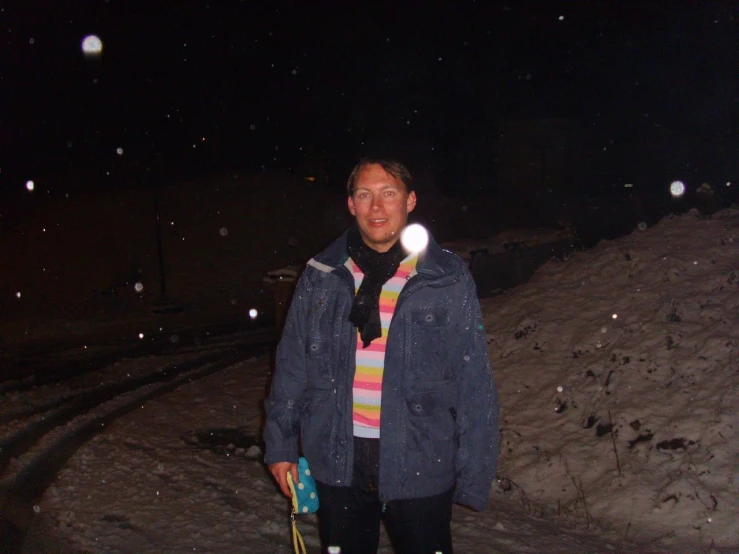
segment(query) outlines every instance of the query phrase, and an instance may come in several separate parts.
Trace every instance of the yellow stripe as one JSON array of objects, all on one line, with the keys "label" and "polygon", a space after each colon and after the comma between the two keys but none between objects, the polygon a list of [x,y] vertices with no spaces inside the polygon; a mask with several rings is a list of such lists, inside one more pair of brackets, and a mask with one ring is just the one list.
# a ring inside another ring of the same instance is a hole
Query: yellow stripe
[{"label": "yellow stripe", "polygon": [[360,374],[364,375],[381,377],[383,374],[383,368],[374,367],[361,365],[356,365],[356,374]]},{"label": "yellow stripe", "polygon": [[361,414],[366,415],[369,417],[376,416],[380,411],[380,406],[374,406],[365,404],[361,404],[354,402],[354,411]]}]

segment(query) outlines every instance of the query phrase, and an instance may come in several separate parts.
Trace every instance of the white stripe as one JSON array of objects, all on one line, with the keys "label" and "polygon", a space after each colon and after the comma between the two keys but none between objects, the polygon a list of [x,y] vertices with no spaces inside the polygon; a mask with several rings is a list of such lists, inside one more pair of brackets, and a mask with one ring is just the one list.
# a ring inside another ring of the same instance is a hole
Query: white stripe
[{"label": "white stripe", "polygon": [[355,437],[366,438],[380,438],[380,428],[372,428],[361,425],[357,423],[354,423],[354,430],[353,434]]},{"label": "white stripe", "polygon": [[311,266],[321,271],[326,273],[330,273],[334,271],[334,268],[330,266],[317,261],[312,257],[307,263],[307,265]]}]

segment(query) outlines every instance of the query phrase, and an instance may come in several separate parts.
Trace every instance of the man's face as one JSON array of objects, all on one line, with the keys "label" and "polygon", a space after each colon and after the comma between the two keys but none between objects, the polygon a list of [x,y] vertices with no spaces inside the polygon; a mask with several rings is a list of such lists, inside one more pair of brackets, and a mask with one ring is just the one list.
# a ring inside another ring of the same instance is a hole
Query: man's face
[{"label": "man's face", "polygon": [[379,164],[372,164],[363,168],[359,174],[354,189],[353,196],[348,198],[348,206],[351,213],[356,219],[362,238],[367,245],[378,252],[387,252],[399,238],[401,233],[407,222],[407,216],[416,206],[416,196],[414,192],[407,193],[406,188],[402,181],[389,174]]}]

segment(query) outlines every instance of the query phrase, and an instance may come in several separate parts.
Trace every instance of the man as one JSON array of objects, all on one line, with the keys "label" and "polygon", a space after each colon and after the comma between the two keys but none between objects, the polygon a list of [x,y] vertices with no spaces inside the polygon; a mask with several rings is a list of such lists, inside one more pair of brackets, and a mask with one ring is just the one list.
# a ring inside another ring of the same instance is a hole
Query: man
[{"label": "man", "polygon": [[347,184],[348,208],[357,221],[355,226],[309,262],[298,282],[277,352],[276,369],[266,405],[265,461],[284,494],[290,497],[286,473],[298,482],[299,441],[317,484],[319,503],[319,531],[323,547],[340,546],[342,554],[377,553],[380,519],[384,519],[396,553],[452,553],[450,525],[453,501],[483,511],[494,478],[498,451],[498,404],[475,285],[463,261],[431,240],[425,250],[416,254],[405,252],[398,240],[417,201],[411,176],[402,163],[364,158],[353,170]]}]

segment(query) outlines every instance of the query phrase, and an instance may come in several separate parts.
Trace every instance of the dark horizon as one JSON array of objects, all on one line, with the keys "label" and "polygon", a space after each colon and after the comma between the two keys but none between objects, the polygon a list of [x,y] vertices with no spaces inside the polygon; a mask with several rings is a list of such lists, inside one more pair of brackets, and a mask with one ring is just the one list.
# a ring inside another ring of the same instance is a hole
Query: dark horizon
[{"label": "dark horizon", "polygon": [[[634,182],[637,191],[665,189],[672,179],[683,179],[692,189],[707,181],[717,188],[739,177],[739,6],[729,1],[696,3],[607,1],[550,3],[463,2],[420,7],[385,3],[348,7],[335,3],[182,2],[176,6],[107,0],[74,5],[38,0],[4,7],[0,13],[0,171],[0,189],[23,187],[34,175],[94,171],[111,172],[111,181],[135,176],[146,170],[192,172],[229,169],[289,169],[316,162],[336,180],[360,155],[379,154],[400,158],[448,193],[486,192],[527,185],[533,174],[544,185],[583,195]],[[91,33],[103,40],[102,56],[86,59],[79,45]],[[541,164],[534,174],[518,171],[525,164]]]}]

